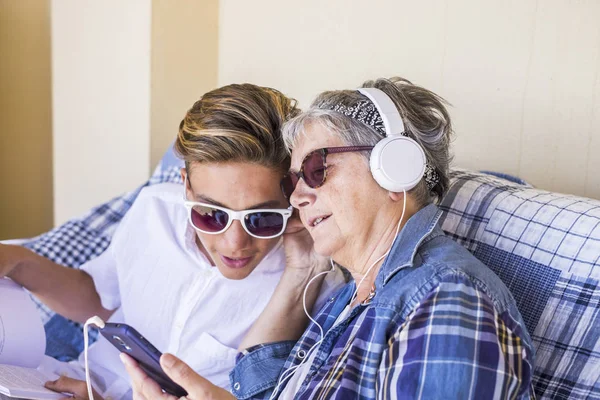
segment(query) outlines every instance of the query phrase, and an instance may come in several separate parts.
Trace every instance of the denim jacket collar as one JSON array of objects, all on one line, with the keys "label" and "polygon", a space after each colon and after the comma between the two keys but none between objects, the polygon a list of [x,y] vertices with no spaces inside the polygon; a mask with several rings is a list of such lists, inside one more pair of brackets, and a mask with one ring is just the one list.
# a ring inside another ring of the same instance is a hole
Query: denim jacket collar
[{"label": "denim jacket collar", "polygon": [[420,210],[409,219],[399,233],[393,244],[389,254],[386,258],[376,279],[376,287],[383,287],[395,273],[402,269],[413,265],[416,252],[425,239],[443,234],[440,228],[436,229],[441,213],[436,205],[430,204]]}]

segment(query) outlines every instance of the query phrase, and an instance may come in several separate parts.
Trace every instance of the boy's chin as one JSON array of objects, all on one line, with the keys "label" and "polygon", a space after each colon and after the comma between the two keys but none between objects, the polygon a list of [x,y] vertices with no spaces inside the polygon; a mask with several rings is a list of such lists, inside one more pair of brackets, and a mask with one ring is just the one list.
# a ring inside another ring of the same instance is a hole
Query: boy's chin
[{"label": "boy's chin", "polygon": [[234,280],[239,280],[244,279],[249,276],[256,266],[252,265],[243,268],[237,269],[232,268],[222,265],[217,266],[217,267],[222,275],[227,279]]}]

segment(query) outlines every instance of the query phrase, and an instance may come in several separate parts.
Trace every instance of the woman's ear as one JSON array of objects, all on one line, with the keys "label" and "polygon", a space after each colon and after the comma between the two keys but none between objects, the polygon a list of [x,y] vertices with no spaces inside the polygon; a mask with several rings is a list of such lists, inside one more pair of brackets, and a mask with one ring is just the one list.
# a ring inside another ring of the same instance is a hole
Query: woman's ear
[{"label": "woman's ear", "polygon": [[388,194],[390,198],[392,201],[397,202],[403,201],[405,194],[405,192],[395,192],[389,191]]}]

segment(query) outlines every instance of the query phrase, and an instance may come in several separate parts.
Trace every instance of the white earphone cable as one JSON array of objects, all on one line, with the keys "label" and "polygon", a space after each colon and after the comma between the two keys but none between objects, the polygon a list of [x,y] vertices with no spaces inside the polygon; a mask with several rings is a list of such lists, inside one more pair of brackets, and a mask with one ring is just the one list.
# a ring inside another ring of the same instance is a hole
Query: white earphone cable
[{"label": "white earphone cable", "polygon": [[[309,281],[305,288],[303,296],[303,305],[304,311],[310,320],[312,322],[319,328],[320,334],[320,338],[306,353],[301,362],[297,365],[286,369],[281,375],[278,382],[269,399],[269,400],[273,400],[279,389],[310,357],[313,352],[322,342],[324,338],[324,334],[322,326],[315,320],[311,316],[306,307],[306,295],[308,288],[313,281],[320,276],[334,271],[335,269],[332,258],[330,261],[332,269],[318,274]],[[391,250],[393,243],[397,237],[406,211],[406,191],[403,190],[403,207],[401,216],[396,228],[392,243],[386,252],[373,263],[372,263],[355,289],[350,301],[351,305],[356,297],[360,286],[376,264],[388,255]]]},{"label": "white earphone cable", "polygon": [[86,383],[88,394],[90,400],[94,400],[93,391],[91,383],[88,360],[89,337],[88,333],[89,325],[94,325],[101,329],[104,328],[105,324],[103,320],[99,316],[95,316],[88,319],[85,323],[83,328],[84,342],[84,351],[85,371]]},{"label": "white earphone cable", "polygon": [[302,361],[296,366],[291,367],[284,371],[280,376],[279,381],[271,395],[269,400],[273,399],[281,385],[285,383],[293,374],[299,367],[303,365],[305,361],[309,359],[311,352],[319,346],[323,339],[324,335],[322,327],[316,320],[314,320],[308,311],[306,305],[306,299],[307,291],[312,282],[323,274],[327,274],[335,271],[335,266],[332,259],[330,259],[331,269],[320,273],[311,278],[305,288],[303,294],[303,308],[305,313],[311,322],[312,322],[319,328],[320,334],[320,338],[309,350],[305,355]]},{"label": "white earphone cable", "polygon": [[313,277],[306,286],[304,290],[303,297],[303,306],[305,314],[308,316],[309,320],[318,326],[320,331],[320,334],[321,340],[324,336],[322,327],[318,324],[316,320],[313,319],[307,309],[306,304],[306,297],[308,288],[312,282],[320,276],[324,274],[327,274],[335,271],[335,267],[332,259],[330,259],[331,269],[327,271],[322,272]]},{"label": "white earphone cable", "polygon": [[350,301],[350,305],[354,301],[358,293],[359,288],[362,284],[371,271],[374,266],[380,261],[388,255],[398,234],[405,214],[406,208],[406,191],[403,190],[403,207],[401,217],[397,225],[396,229],[392,243],[386,252],[373,263],[371,265],[367,270],[363,277],[360,281],[356,287],[352,297]]}]

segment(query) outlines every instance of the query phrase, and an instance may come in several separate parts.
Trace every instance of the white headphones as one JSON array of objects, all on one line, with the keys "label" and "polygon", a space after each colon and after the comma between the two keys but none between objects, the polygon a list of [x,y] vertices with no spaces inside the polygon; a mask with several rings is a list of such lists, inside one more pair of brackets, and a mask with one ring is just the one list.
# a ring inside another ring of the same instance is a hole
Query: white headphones
[{"label": "white headphones", "polygon": [[426,158],[422,147],[414,140],[402,134],[405,130],[401,116],[391,98],[382,91],[375,88],[361,88],[357,90],[370,99],[377,109],[381,116],[387,137],[378,142],[372,151],[370,158],[370,170],[375,181],[383,188],[392,192],[399,192],[408,191],[416,186],[423,177],[426,166]]}]

